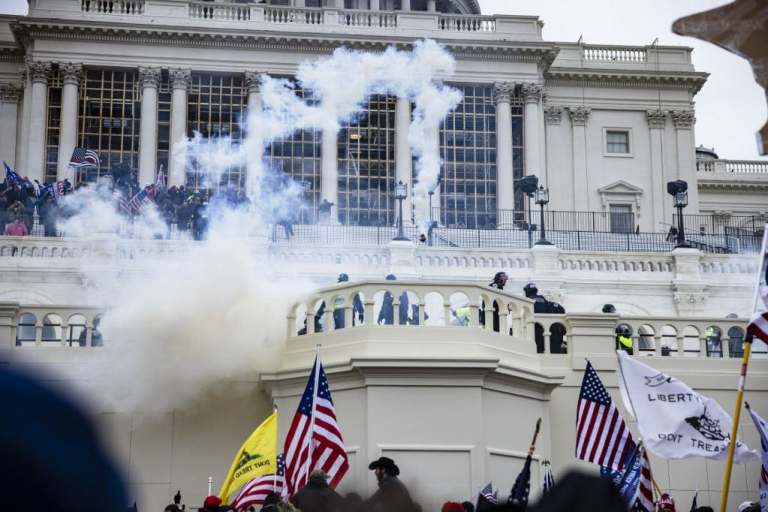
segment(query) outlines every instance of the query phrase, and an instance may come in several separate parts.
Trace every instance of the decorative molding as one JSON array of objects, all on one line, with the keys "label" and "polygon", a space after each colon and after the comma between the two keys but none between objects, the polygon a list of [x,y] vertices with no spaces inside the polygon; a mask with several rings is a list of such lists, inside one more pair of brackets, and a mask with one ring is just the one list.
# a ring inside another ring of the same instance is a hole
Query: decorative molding
[{"label": "decorative molding", "polygon": [[515,87],[513,83],[509,82],[495,82],[494,85],[494,95],[495,101],[497,105],[503,102],[510,103],[514,92]]},{"label": "decorative molding", "polygon": [[760,182],[756,181],[739,181],[705,178],[700,175],[698,177],[698,190],[705,190],[732,191],[745,191],[768,192],[768,181],[764,181]]},{"label": "decorative molding", "polygon": [[557,125],[561,125],[563,111],[563,107],[556,105],[549,105],[544,108],[544,112],[545,120],[546,124]]},{"label": "decorative molding", "polygon": [[26,64],[27,72],[31,78],[32,82],[45,83],[47,84],[51,73],[51,62],[27,60]]},{"label": "decorative molding", "polygon": [[523,83],[521,86],[521,94],[526,104],[533,103],[538,104],[542,99],[543,88],[541,85],[534,83]]},{"label": "decorative molding", "polygon": [[683,89],[689,91],[694,95],[700,91],[709,76],[707,73],[668,73],[661,75],[656,73],[627,71],[623,72],[618,72],[608,69],[587,71],[576,69],[555,69],[546,73],[547,84],[568,86],[589,87],[632,88],[657,88],[661,87],[675,89]]},{"label": "decorative molding", "polygon": [[3,84],[0,84],[0,102],[5,103],[9,103],[13,104],[18,103],[21,98],[23,94],[22,89],[18,86],[12,83],[7,83]]},{"label": "decorative molding", "polygon": [[261,73],[254,71],[247,71],[244,73],[245,77],[245,83],[248,94],[255,93],[259,93],[260,91],[261,82],[260,77],[261,77]]},{"label": "decorative molding", "polygon": [[182,68],[170,68],[169,71],[169,76],[172,89],[183,89],[187,92],[191,84],[191,70]]},{"label": "decorative molding", "polygon": [[63,85],[72,85],[79,86],[83,71],[82,64],[76,63],[63,63],[59,65],[59,70],[62,80]]},{"label": "decorative molding", "polygon": [[619,180],[608,185],[601,187],[597,191],[600,196],[603,210],[608,211],[610,203],[618,203],[631,204],[635,215],[640,216],[641,200],[644,190],[623,180]]},{"label": "decorative molding", "polygon": [[670,112],[674,125],[676,129],[691,129],[695,123],[695,112],[692,110],[672,110]]},{"label": "decorative molding", "polygon": [[154,67],[138,67],[138,78],[142,85],[142,88],[153,88],[157,89],[159,86],[161,78],[161,69]]},{"label": "decorative molding", "polygon": [[647,110],[646,112],[648,123],[650,128],[662,129],[666,126],[667,113],[662,110]]},{"label": "decorative molding", "polygon": [[574,126],[585,126],[591,113],[591,108],[583,106],[579,106],[575,107],[566,107],[569,114],[571,121]]}]

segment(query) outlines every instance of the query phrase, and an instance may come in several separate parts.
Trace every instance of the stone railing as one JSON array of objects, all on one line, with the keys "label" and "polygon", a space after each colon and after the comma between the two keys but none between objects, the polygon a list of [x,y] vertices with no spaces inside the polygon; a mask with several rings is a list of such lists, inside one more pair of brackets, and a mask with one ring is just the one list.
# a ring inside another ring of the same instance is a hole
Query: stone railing
[{"label": "stone railing", "polygon": [[11,345],[22,348],[27,347],[99,347],[104,344],[98,329],[99,319],[104,310],[83,306],[76,306],[34,305],[36,306],[1,303],[0,308],[12,321],[6,334],[4,342],[6,346]]},{"label": "stone railing", "polygon": [[385,29],[396,29],[398,25],[396,13],[383,11],[349,10],[345,10],[340,13],[340,24],[351,27],[355,27]]},{"label": "stone railing", "polygon": [[730,175],[745,175],[752,176],[759,175],[768,177],[768,160],[763,161],[757,160],[725,160],[720,159],[716,160],[697,160],[696,167],[699,173],[699,178],[706,177],[713,174]]},{"label": "stone railing", "polygon": [[609,62],[620,62],[643,63],[647,61],[648,57],[647,51],[645,47],[610,46],[604,46],[584,45],[582,50],[584,60],[588,61]]},{"label": "stone railing", "polygon": [[189,15],[191,18],[226,21],[250,21],[251,17],[251,11],[249,6],[237,4],[221,4],[206,2],[190,2],[189,7]]},{"label": "stone railing", "polygon": [[266,23],[279,24],[321,25],[325,23],[324,10],[319,8],[302,8],[274,6],[264,6],[264,20]]},{"label": "stone railing", "polygon": [[441,31],[450,32],[491,33],[496,32],[497,28],[497,21],[495,17],[491,16],[463,15],[439,15],[437,21],[437,29]]},{"label": "stone railing", "polygon": [[[401,281],[373,280],[362,282],[341,284],[320,290],[292,308],[288,315],[288,337],[326,333],[347,328],[369,327],[384,328],[395,326],[473,328],[506,336],[511,335],[527,339],[532,331],[533,311],[532,301],[493,288],[474,285],[418,281]],[[494,308],[498,311],[498,324],[494,330]]]},{"label": "stone railing", "polygon": [[118,15],[143,15],[145,12],[145,0],[81,0],[81,11],[85,13],[109,14]]}]

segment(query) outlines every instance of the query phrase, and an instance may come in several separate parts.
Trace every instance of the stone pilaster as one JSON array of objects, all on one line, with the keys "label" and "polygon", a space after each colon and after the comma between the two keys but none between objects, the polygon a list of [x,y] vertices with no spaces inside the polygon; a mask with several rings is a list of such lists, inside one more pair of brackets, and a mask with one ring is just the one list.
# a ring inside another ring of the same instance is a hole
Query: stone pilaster
[{"label": "stone pilaster", "polygon": [[689,185],[688,189],[689,205],[684,212],[687,214],[697,214],[699,205],[694,136],[693,129],[695,122],[695,114],[693,110],[674,110],[670,112],[675,129],[675,136],[677,160],[677,178],[686,181]]},{"label": "stone pilaster", "polygon": [[497,202],[498,210],[514,210],[514,181],[513,158],[512,129],[511,99],[514,93],[514,84],[507,82],[499,82],[494,85],[494,93],[496,102],[497,126]]},{"label": "stone pilaster", "polygon": [[560,125],[562,121],[563,108],[561,106],[553,105],[549,105],[544,108],[544,115],[546,124],[553,125]]},{"label": "stone pilaster", "polygon": [[670,212],[670,201],[665,201],[665,183],[671,178],[664,166],[664,130],[667,119],[667,113],[662,110],[647,110],[647,120],[650,132],[651,172],[651,196],[652,206],[651,211],[653,226],[652,231],[664,231],[665,220]]},{"label": "stone pilaster", "polygon": [[13,167],[16,165],[16,146],[17,138],[18,108],[21,91],[17,85],[10,83],[0,84],[0,158]]},{"label": "stone pilaster", "polygon": [[73,151],[76,146],[77,132],[79,87],[83,72],[83,66],[78,63],[64,63],[59,65],[59,70],[62,80],[62,102],[59,135],[59,141],[57,171],[57,181],[68,179],[74,183],[74,173],[69,164]]},{"label": "stone pilaster", "polygon": [[586,133],[586,126],[591,112],[591,108],[583,106],[568,108],[568,111],[572,126],[573,168],[573,177],[574,203],[576,211],[590,211],[589,196],[590,192],[589,188],[589,180],[587,164]]}]

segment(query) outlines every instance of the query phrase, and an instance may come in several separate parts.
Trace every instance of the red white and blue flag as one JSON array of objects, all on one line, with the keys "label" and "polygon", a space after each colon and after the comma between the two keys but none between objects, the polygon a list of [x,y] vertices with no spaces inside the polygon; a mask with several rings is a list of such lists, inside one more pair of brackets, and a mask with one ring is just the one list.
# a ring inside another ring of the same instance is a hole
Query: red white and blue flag
[{"label": "red white and blue flag", "polygon": [[577,458],[616,471],[621,471],[624,467],[627,453],[634,447],[632,436],[628,428],[592,365],[589,361],[585,370],[577,409],[576,424],[576,447],[575,454]]},{"label": "red white and blue flag", "polygon": [[78,168],[83,167],[92,166],[99,167],[100,161],[98,155],[95,151],[78,147],[74,149],[69,165],[69,166]]},{"label": "red white and blue flag", "polygon": [[649,459],[645,448],[641,446],[641,465],[640,478],[635,502],[632,510],[639,512],[652,512],[655,510],[654,506],[652,482],[652,476]]},{"label": "red white and blue flag", "polygon": [[747,404],[747,407],[760,436],[761,454],[761,465],[760,478],[758,487],[760,494],[761,512],[768,512],[768,423],[760,416]]},{"label": "red white and blue flag", "polygon": [[289,497],[307,484],[309,475],[313,470],[322,469],[328,476],[329,485],[335,488],[349,469],[347,453],[337,419],[327,379],[318,355],[314,363],[308,382],[285,440],[284,450],[286,467],[286,483]]},{"label": "red white and blue flag", "polygon": [[231,502],[230,506],[238,511],[246,509],[251,506],[261,506],[269,494],[272,493],[282,496],[285,490],[285,459],[284,454],[277,455],[277,470],[275,474],[264,475],[254,479],[245,485],[242,488],[235,499]]}]

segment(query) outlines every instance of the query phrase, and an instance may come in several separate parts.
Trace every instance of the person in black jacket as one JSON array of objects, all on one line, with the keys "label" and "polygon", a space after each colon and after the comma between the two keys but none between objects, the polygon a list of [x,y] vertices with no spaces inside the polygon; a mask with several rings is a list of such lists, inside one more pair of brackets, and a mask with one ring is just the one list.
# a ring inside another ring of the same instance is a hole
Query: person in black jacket
[{"label": "person in black jacket", "polygon": [[302,512],[341,512],[344,506],[344,499],[330,487],[327,482],[327,475],[321,470],[317,469],[311,473],[307,484],[303,487],[291,497],[290,502]]}]

